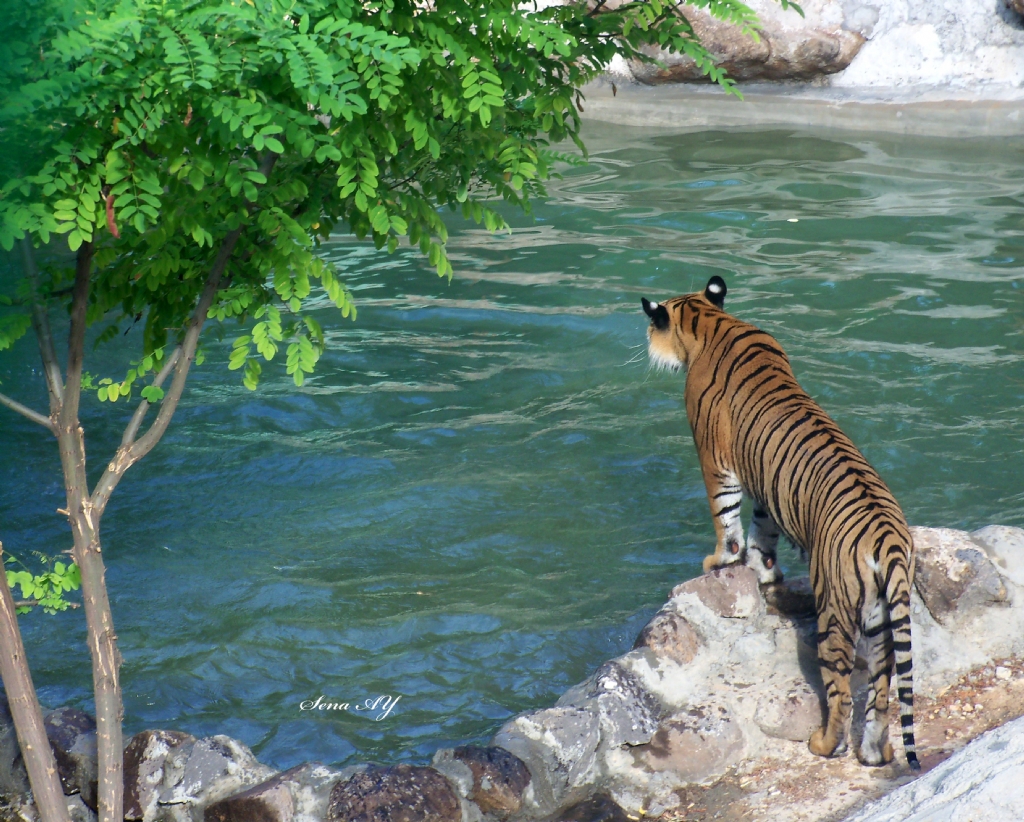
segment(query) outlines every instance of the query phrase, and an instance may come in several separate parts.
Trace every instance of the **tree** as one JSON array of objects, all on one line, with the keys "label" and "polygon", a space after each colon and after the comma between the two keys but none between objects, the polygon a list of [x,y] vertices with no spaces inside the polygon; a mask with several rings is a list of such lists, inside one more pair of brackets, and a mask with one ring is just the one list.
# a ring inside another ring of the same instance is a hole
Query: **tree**
[{"label": "tree", "polygon": [[[549,146],[569,138],[580,147],[580,88],[618,55],[650,62],[642,47],[652,45],[691,55],[714,82],[736,91],[696,39],[680,5],[666,0],[575,2],[539,9],[510,0],[24,0],[25,16],[13,15],[0,58],[0,126],[11,161],[0,170],[0,246],[21,246],[25,276],[2,298],[9,307],[0,318],[0,351],[33,330],[40,351],[49,400],[48,414],[0,393],[0,403],[47,429],[58,440],[93,664],[100,765],[100,820],[122,819],[120,660],[104,578],[99,525],[108,500],[125,472],[157,445],[178,407],[207,319],[241,323],[228,364],[254,390],[263,366],[284,349],[285,370],[300,387],[324,350],[324,331],[303,309],[323,293],[345,318],[357,315],[350,294],[316,249],[335,230],[347,230],[393,252],[403,238],[421,249],[441,276],[452,276],[440,207],[447,206],[493,231],[507,226],[491,202],[497,197],[527,212],[560,158]],[[85,434],[78,419],[83,393],[91,400],[129,406],[122,442],[91,489],[86,476]],[[143,347],[121,373],[101,378],[84,371],[87,329],[103,323],[97,343],[135,322],[144,323]],[[754,13],[738,0],[692,0],[753,36]],[[66,314],[67,354],[62,363],[51,322]],[[62,264],[55,247],[73,254],[73,265]]]}]

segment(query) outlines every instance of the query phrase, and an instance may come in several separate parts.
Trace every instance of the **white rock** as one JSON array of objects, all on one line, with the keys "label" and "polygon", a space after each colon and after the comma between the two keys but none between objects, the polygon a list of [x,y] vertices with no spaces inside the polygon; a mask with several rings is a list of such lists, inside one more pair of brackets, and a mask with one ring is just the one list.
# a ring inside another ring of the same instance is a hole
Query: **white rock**
[{"label": "white rock", "polygon": [[868,40],[846,70],[830,80],[830,86],[843,88],[874,87],[941,86],[956,88],[970,88],[980,83],[1019,88],[1024,82],[1024,32],[999,0],[848,0],[844,3],[845,27],[858,29]]},{"label": "white rock", "polygon": [[1024,589],[1024,529],[1016,527],[1000,525],[990,525],[970,533],[971,538],[985,550],[998,568],[1007,578]]},{"label": "white rock", "polygon": [[1019,822],[1024,808],[1024,719],[1019,719],[981,736],[925,775],[867,806],[848,818],[845,822],[959,822],[964,819],[988,822]]}]

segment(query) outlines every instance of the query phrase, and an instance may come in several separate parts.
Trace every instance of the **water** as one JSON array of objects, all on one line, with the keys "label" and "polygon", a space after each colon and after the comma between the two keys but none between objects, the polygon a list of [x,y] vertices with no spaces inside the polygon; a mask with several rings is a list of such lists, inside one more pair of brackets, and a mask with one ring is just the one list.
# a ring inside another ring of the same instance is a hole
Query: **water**
[{"label": "water", "polygon": [[[122,481],[103,523],[109,583],[122,651],[127,733],[156,726],[237,736],[278,768],[304,761],[425,761],[438,746],[485,739],[515,712],[546,706],[607,658],[625,651],[674,583],[696,574],[714,539],[697,462],[684,415],[681,377],[647,371],[640,295],[658,299],[686,292],[720,273],[729,285],[727,308],[778,336],[803,383],[855,440],[894,490],[911,523],[972,528],[994,522],[1024,526],[1024,143],[944,141],[772,132],[663,135],[594,124],[588,130],[594,161],[553,186],[534,222],[515,216],[512,235],[492,236],[456,221],[450,245],[457,278],[441,281],[410,251],[389,257],[345,238],[329,246],[359,300],[359,322],[335,321],[327,308],[317,317],[333,331],[317,377],[296,392],[276,364],[253,395],[224,366],[227,342],[213,343],[164,442]],[[11,456],[0,470],[0,537],[14,553],[68,548],[55,446],[30,424],[0,409],[0,450]],[[80,613],[24,618],[23,628],[42,700],[88,706],[91,681]],[[4,391],[44,407],[35,353],[26,343],[0,358]],[[124,420],[90,399],[83,410],[94,472],[115,447]],[[302,711],[299,704],[319,696],[353,702],[381,694],[402,696],[389,717]],[[92,363],[93,372],[113,371],[117,350]],[[800,570],[791,551],[781,557],[786,571]]]}]

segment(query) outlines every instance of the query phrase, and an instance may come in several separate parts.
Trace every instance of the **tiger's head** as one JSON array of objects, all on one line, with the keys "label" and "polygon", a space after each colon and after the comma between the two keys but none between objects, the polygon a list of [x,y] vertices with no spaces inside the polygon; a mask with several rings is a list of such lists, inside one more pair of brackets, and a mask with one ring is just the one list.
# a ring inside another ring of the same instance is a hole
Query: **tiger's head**
[{"label": "tiger's head", "polygon": [[715,274],[708,282],[704,291],[681,296],[660,303],[641,298],[643,309],[651,321],[648,331],[649,343],[649,357],[652,364],[660,368],[675,371],[687,367],[703,342],[700,332],[703,321],[707,316],[723,311],[727,288],[723,279]]}]

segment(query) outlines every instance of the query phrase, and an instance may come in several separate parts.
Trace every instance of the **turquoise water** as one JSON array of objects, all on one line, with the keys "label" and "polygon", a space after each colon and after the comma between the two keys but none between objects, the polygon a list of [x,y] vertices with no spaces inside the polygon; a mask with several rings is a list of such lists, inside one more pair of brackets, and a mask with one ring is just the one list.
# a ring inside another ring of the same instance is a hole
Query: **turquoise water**
[{"label": "turquoise water", "polygon": [[[608,657],[624,651],[674,583],[696,574],[714,536],[682,404],[682,377],[647,371],[640,296],[659,299],[702,287],[712,273],[727,279],[729,309],[778,336],[803,383],[859,445],[891,486],[912,523],[972,528],[994,522],[1024,526],[1024,143],[945,141],[778,131],[668,135],[590,124],[593,162],[553,185],[534,222],[515,216],[512,234],[493,236],[455,221],[450,246],[457,277],[441,281],[411,251],[389,256],[342,237],[328,247],[358,297],[359,322],[335,322],[326,308],[318,319],[333,329],[318,375],[297,392],[275,366],[257,393],[248,393],[225,368],[226,343],[213,342],[166,439],[121,483],[103,523],[108,578],[124,662],[126,730],[160,727],[236,735],[270,763],[426,760],[438,746],[486,738],[510,715],[549,704]],[[0,408],[0,540],[17,555],[69,547],[55,446],[28,423]],[[91,681],[80,613],[22,621],[43,702],[88,705]],[[44,407],[36,355],[26,343],[0,358],[4,391]],[[124,422],[89,400],[83,411],[95,471],[115,446]],[[383,694],[401,697],[388,716],[299,710],[303,700],[358,701]],[[782,565],[799,571],[792,552]]]}]

